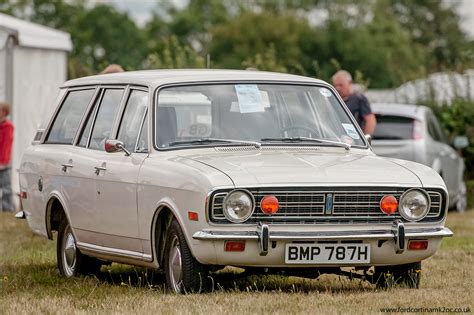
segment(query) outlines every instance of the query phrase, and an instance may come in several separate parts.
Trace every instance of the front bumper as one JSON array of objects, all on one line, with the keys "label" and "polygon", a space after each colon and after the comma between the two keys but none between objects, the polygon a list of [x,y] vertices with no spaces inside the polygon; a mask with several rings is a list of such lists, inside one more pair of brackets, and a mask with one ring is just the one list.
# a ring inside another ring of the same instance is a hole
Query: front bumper
[{"label": "front bumper", "polygon": [[453,236],[453,232],[448,228],[444,227],[430,228],[419,228],[406,230],[402,221],[395,220],[390,230],[351,231],[322,231],[306,232],[270,231],[268,225],[264,224],[258,225],[257,231],[227,231],[205,230],[196,232],[193,236],[194,240],[207,241],[218,241],[243,240],[258,241],[259,252],[260,256],[267,256],[269,249],[269,243],[275,241],[282,241],[286,242],[299,241],[325,241],[354,240],[365,240],[369,241],[380,240],[393,240],[394,244],[394,250],[396,254],[402,254],[406,249],[407,239],[435,239]]}]

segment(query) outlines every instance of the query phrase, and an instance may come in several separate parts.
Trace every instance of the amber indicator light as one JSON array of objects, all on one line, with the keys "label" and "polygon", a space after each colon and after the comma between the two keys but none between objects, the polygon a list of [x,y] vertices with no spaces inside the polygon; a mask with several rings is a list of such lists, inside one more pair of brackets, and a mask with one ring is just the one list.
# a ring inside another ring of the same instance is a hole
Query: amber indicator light
[{"label": "amber indicator light", "polygon": [[393,214],[398,208],[398,203],[396,198],[392,195],[387,195],[383,197],[380,202],[380,207],[381,211],[389,215]]},{"label": "amber indicator light", "polygon": [[192,211],[188,212],[188,219],[191,221],[198,221],[198,213],[196,212],[190,212]]},{"label": "amber indicator light", "polygon": [[268,215],[271,215],[276,213],[279,209],[279,204],[278,200],[275,196],[271,195],[270,195],[263,197],[260,203],[260,207],[262,211],[263,212]]}]

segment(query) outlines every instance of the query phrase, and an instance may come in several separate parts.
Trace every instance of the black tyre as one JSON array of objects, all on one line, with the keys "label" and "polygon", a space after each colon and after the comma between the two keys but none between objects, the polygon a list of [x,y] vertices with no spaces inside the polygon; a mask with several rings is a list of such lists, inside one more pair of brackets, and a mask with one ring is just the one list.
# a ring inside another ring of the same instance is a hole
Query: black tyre
[{"label": "black tyre", "polygon": [[185,237],[178,222],[174,219],[166,236],[164,259],[164,266],[166,278],[166,283],[169,290],[176,293],[183,293],[202,292],[207,290],[209,282],[208,276],[209,272],[208,268],[204,265],[200,264],[193,256],[186,241]]},{"label": "black tyre", "polygon": [[96,274],[100,271],[101,263],[98,259],[84,255],[80,252],[76,245],[76,241],[69,224],[66,218],[63,218],[59,224],[57,244],[57,260],[58,268],[61,274],[66,277],[73,277],[82,274]]},{"label": "black tyre", "polygon": [[389,266],[375,267],[374,278],[374,282],[378,288],[382,288],[385,289],[395,287],[403,287],[414,288],[418,289],[420,284],[422,266],[421,268],[421,262],[417,262],[413,263],[401,265]]}]

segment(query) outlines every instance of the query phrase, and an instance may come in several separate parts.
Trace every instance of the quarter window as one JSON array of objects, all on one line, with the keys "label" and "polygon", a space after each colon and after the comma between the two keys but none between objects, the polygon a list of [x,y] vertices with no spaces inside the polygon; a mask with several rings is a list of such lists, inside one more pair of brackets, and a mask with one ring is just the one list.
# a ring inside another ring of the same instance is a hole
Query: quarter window
[{"label": "quarter window", "polygon": [[89,148],[99,150],[104,150],[105,141],[110,138],[114,121],[115,118],[119,109],[124,90],[122,89],[107,89],[104,93],[97,114],[90,141]]},{"label": "quarter window", "polygon": [[96,106],[94,106],[94,107],[90,112],[87,118],[87,122],[85,128],[84,128],[80,137],[80,142],[79,140],[78,146],[83,147],[87,147],[89,137],[92,126],[92,122],[93,122],[96,110]]},{"label": "quarter window", "polygon": [[67,95],[54,121],[49,133],[46,143],[72,144],[80,123],[85,111],[89,104],[96,89],[87,89],[83,90],[70,91]]},{"label": "quarter window", "polygon": [[118,135],[118,140],[122,141],[124,145],[128,150],[133,152],[136,148],[137,140],[146,110],[148,102],[148,93],[143,91],[137,90],[132,90],[129,96],[126,108],[123,116]]}]

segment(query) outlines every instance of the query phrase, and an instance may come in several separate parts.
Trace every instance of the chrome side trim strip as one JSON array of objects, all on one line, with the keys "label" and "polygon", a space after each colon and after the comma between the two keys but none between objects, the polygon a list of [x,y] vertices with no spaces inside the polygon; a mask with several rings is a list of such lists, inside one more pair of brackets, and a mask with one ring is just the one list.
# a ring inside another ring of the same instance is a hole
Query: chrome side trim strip
[{"label": "chrome side trim strip", "polygon": [[132,259],[137,259],[145,261],[152,261],[152,256],[138,252],[131,251],[118,249],[114,248],[105,247],[87,243],[77,242],[77,248],[93,252],[115,256],[131,258]]},{"label": "chrome side trim strip", "polygon": [[[297,240],[333,240],[356,239],[374,239],[387,240],[395,238],[393,232],[390,230],[358,231],[341,231],[327,232],[323,231],[311,232],[285,232],[281,231],[277,232],[272,232],[270,229],[269,234],[269,241],[284,240],[288,241]],[[221,240],[259,240],[259,233],[257,230],[253,231],[243,231],[239,232],[227,231],[222,231],[205,230],[194,233],[193,238],[197,240],[208,240],[212,241]],[[449,237],[453,236],[453,232],[448,228],[413,229],[405,231],[405,238],[428,238]]]}]

